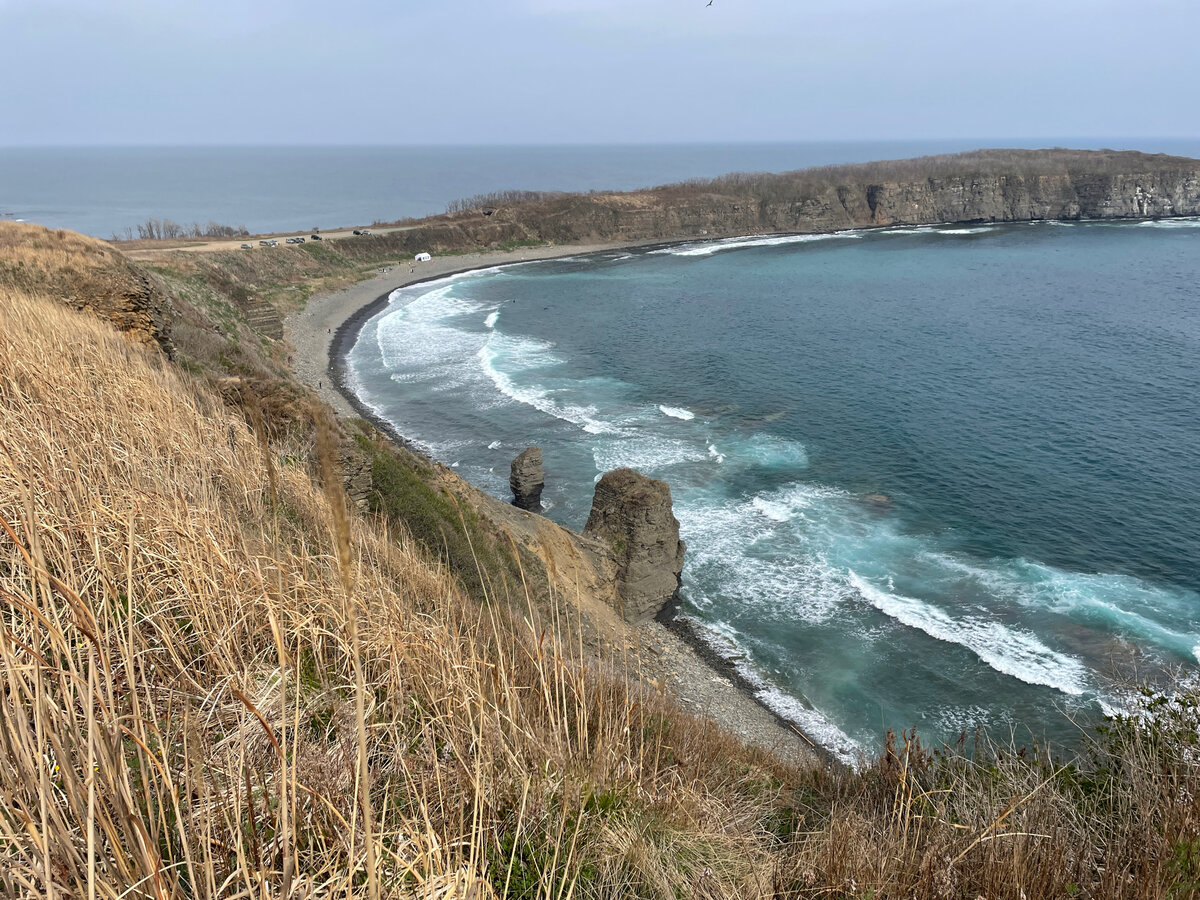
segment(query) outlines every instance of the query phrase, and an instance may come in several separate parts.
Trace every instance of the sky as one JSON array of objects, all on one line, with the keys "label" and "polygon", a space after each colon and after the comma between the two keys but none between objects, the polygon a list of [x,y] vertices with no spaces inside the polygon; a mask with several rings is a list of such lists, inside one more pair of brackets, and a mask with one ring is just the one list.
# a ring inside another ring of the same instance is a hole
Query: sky
[{"label": "sky", "polygon": [[0,30],[5,88],[0,91],[0,146],[163,144],[557,144],[800,141],[1091,136],[1196,137],[1200,132],[1195,112],[1200,94],[1200,55],[1191,51],[1200,23],[1200,0],[712,0],[547,0],[258,0],[0,0]]}]

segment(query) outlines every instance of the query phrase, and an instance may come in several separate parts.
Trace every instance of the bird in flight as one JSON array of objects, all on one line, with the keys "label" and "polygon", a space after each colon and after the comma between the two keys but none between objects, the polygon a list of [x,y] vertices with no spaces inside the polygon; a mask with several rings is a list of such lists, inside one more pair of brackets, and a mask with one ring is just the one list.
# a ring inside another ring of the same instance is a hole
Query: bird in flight
[{"label": "bird in flight", "polygon": [[713,5],[714,0],[709,0],[705,8],[710,7]]}]

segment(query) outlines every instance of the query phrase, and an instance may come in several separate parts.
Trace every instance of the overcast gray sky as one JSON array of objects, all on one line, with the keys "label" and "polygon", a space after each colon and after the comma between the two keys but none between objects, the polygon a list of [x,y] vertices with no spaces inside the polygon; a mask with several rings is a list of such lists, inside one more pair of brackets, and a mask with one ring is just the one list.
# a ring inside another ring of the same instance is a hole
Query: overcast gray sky
[{"label": "overcast gray sky", "polygon": [[951,137],[1196,136],[1200,57],[1193,49],[1200,26],[1200,0],[713,0],[569,0],[0,0],[0,29],[5,87],[0,93],[0,145],[87,144],[435,144],[858,140]]}]

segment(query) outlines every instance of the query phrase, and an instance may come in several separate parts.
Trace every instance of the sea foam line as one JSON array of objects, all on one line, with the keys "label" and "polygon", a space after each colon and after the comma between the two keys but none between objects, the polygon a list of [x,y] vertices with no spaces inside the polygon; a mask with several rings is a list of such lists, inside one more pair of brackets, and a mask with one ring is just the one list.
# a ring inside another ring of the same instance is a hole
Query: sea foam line
[{"label": "sea foam line", "polygon": [[992,596],[1042,612],[1047,612],[1144,641],[1188,659],[1195,657],[1200,635],[1171,627],[1171,623],[1183,618],[1200,603],[1200,596],[1191,591],[1152,585],[1131,575],[1070,572],[1041,563],[1019,558],[990,569],[970,564],[950,554],[931,551],[921,555],[932,564],[972,579]]},{"label": "sea foam line", "polygon": [[943,611],[923,601],[879,589],[850,569],[847,579],[863,599],[885,615],[938,640],[964,647],[994,670],[1029,684],[1050,687],[1070,696],[1081,696],[1086,690],[1086,668],[1079,661],[1051,649],[1032,635],[1013,630],[998,622],[988,622],[975,619],[955,619]]},{"label": "sea foam line", "polygon": [[[579,426],[586,432],[593,434],[611,433],[618,430],[595,418],[595,407],[561,406],[550,399],[548,391],[537,388],[520,388],[511,377],[496,366],[501,351],[493,345],[495,338],[504,336],[495,331],[477,354],[482,369],[500,393],[517,402],[530,406],[556,418]],[[522,349],[544,353],[550,346],[526,342]]]},{"label": "sea foam line", "polygon": [[708,256],[722,251],[758,247],[775,246],[838,239],[858,239],[864,235],[858,231],[842,231],[833,233],[814,234],[776,235],[753,238],[732,238],[699,243],[690,243],[651,251],[651,254],[687,257],[699,257]]},{"label": "sea foam line", "polygon": [[738,676],[750,689],[755,699],[782,719],[793,723],[807,736],[847,765],[854,766],[862,761],[863,748],[827,716],[811,705],[769,683],[746,661],[746,657],[736,638],[737,632],[724,623],[702,622],[694,617],[685,615],[680,618],[690,626],[691,633],[697,637],[716,655],[730,664]]}]

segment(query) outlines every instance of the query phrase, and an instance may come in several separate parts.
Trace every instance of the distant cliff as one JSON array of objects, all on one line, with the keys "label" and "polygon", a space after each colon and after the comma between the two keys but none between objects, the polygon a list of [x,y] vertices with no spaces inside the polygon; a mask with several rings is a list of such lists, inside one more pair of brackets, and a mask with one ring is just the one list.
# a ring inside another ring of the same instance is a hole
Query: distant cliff
[{"label": "distant cliff", "polygon": [[1109,219],[1200,215],[1200,160],[1135,152],[1055,150],[982,150],[969,153],[803,170],[780,174],[738,174],[639,191],[578,194],[509,193],[455,203],[456,212],[420,221],[418,229],[381,238],[434,251],[524,243],[643,242],[775,232],[815,233],[851,228],[904,224],[1001,222],[1046,219]]}]

